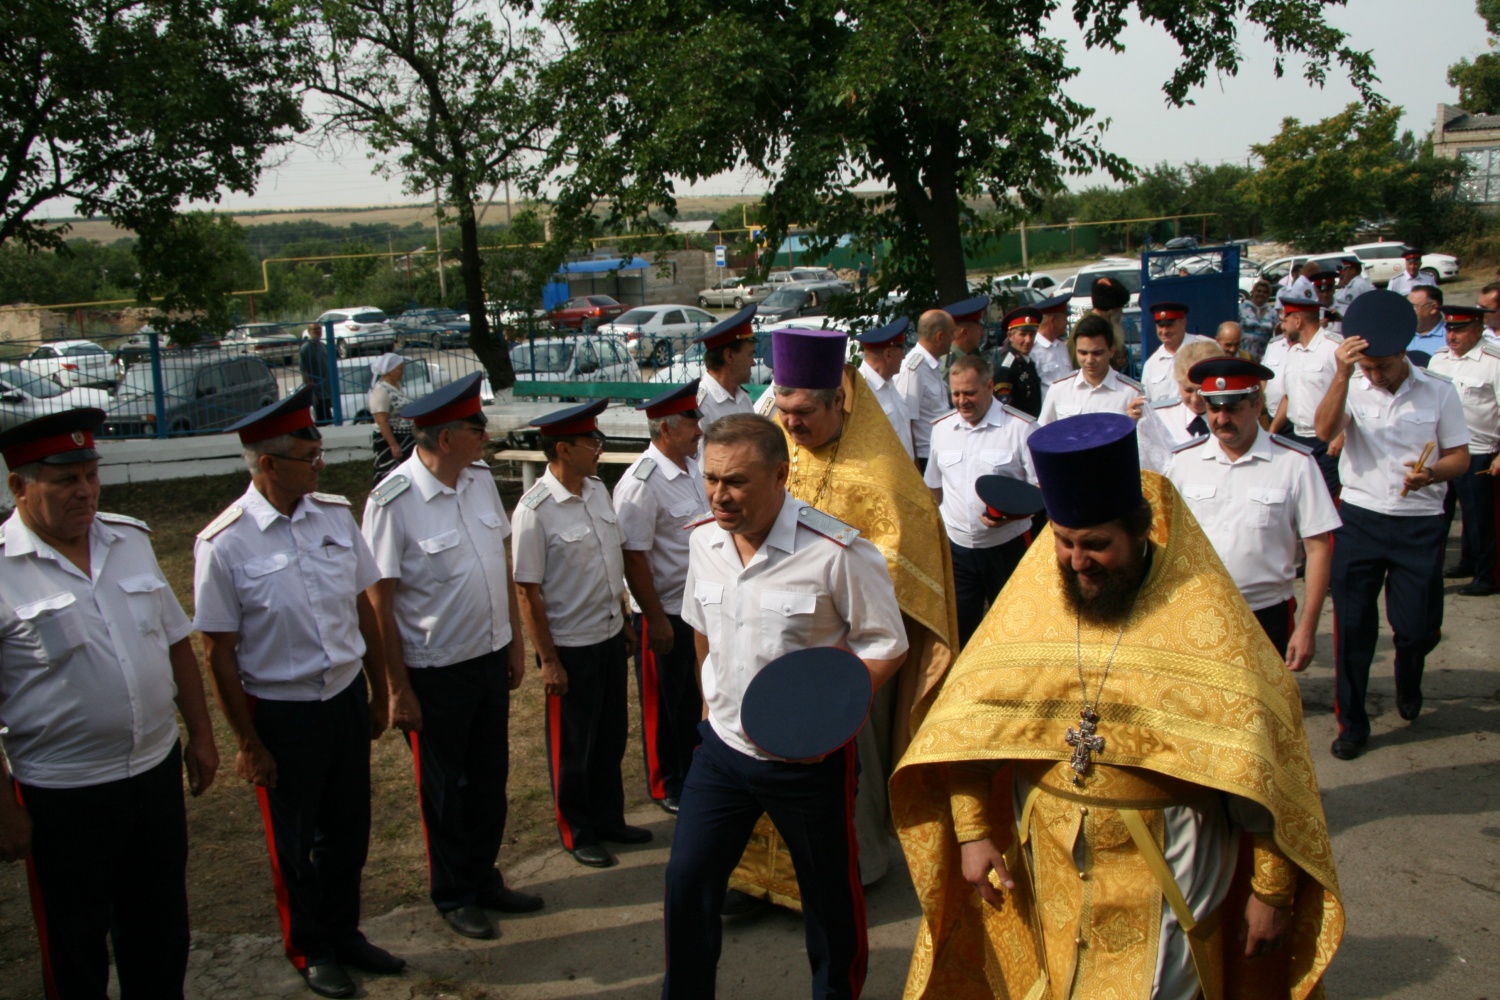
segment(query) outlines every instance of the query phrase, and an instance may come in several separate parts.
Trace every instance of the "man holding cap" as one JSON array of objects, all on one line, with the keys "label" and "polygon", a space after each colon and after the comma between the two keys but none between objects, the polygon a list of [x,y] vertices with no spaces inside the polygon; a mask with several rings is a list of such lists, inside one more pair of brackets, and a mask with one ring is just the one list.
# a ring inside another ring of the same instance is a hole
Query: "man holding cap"
[{"label": "man holding cap", "polygon": [[1040,414],[1042,405],[1042,384],[1035,356],[1043,315],[1037,306],[1022,306],[1007,313],[1002,322],[1006,330],[1007,344],[991,353],[991,363],[996,384],[1009,387],[1000,391],[1000,396],[1012,407],[1034,418]]},{"label": "man holding cap", "polygon": [[893,322],[853,337],[863,348],[863,357],[859,372],[889,420],[908,457],[914,457],[912,422],[904,400],[894,381],[900,371],[906,351],[905,337],[911,321],[906,317],[901,317]]},{"label": "man holding cap", "polygon": [[1313,993],[1344,929],[1333,859],[1303,726],[1299,691],[1176,492],[1162,477],[1138,469],[1135,424],[1120,414],[1087,414],[1039,428],[1029,440],[1050,524],[1026,555],[941,690],[891,783],[893,808],[923,912],[904,996],[917,1000],[984,1000],[996,996],[1134,996],[1173,1000],[1224,995],[1223,983],[1274,982],[1290,997]]},{"label": "man holding cap", "polygon": [[1177,381],[1174,377],[1174,358],[1177,351],[1188,344],[1211,339],[1188,333],[1186,328],[1187,306],[1177,302],[1160,302],[1152,306],[1151,311],[1160,345],[1142,365],[1141,380],[1148,401],[1175,400],[1179,393]]},{"label": "man holding cap", "polygon": [[786,835],[797,872],[814,996],[852,1000],[860,995],[866,971],[867,938],[852,811],[858,767],[852,741],[821,758],[793,762],[771,757],[750,741],[740,720],[740,707],[750,680],[773,659],[795,650],[838,645],[863,659],[875,689],[895,675],[908,649],[893,585],[880,552],[851,527],[788,494],[789,458],[782,430],[758,415],[733,415],[718,422],[705,434],[704,473],[712,519],[693,531],[682,618],[694,629],[707,719],[699,728],[703,739],[687,777],[666,875],[664,1000],[713,998],[722,937],[721,909],[728,879],[763,811]]},{"label": "man holding cap", "polygon": [[1035,483],[1036,477],[1025,442],[1037,424],[1031,416],[995,400],[988,363],[978,357],[958,358],[950,372],[950,387],[955,411],[932,426],[932,457],[923,478],[939,504],[952,553],[960,648],[965,645],[1024,553],[1029,541],[1030,517],[1001,521],[990,517],[974,489],[981,476],[1000,475]]},{"label": "man holding cap", "polygon": [[1071,295],[1060,294],[1036,303],[1034,307],[1042,314],[1031,353],[1041,385],[1043,397],[1052,383],[1075,370],[1068,346],[1068,314]]},{"label": "man holding cap", "polygon": [[368,496],[362,530],[382,578],[368,591],[381,631],[390,690],[392,724],[404,731],[414,756],[433,903],[455,933],[472,938],[492,938],[496,931],[482,907],[525,913],[541,907],[541,898],[508,889],[495,865],[507,819],[509,693],[520,685],[525,673],[523,645],[515,634],[519,619],[515,590],[508,580],[505,545],[511,526],[483,454],[486,424],[479,397],[482,373],[473,373],[406,405],[400,416],[413,422],[415,451]]},{"label": "man holding cap", "polygon": [[[47,997],[103,998],[109,980],[108,936],[124,995],[181,998],[188,959],[189,933],[185,874],[188,846],[182,779],[184,762],[194,797],[213,782],[219,761],[188,621],[156,561],[145,524],[133,518],[96,511],[100,490],[94,435],[106,415],[99,409],[76,409],[37,418],[0,433],[0,444],[16,509],[0,526],[0,720],[5,754],[0,754],[0,861],[26,861]],[[179,742],[178,711],[188,731],[186,748]]]},{"label": "man holding cap", "polygon": [[622,538],[622,558],[640,643],[635,661],[642,716],[642,735],[648,790],[653,800],[669,813],[677,813],[685,777],[698,741],[697,724],[702,717],[692,630],[681,618],[689,545],[687,526],[703,514],[707,506],[699,463],[696,459],[702,437],[697,399],[699,388],[697,380],[670,388],[637,407],[646,414],[651,442],[644,454],[627,468],[614,489],[613,502]]},{"label": "man holding cap", "polygon": [[1402,253],[1404,264],[1404,271],[1396,275],[1388,282],[1387,289],[1403,296],[1408,295],[1416,286],[1430,283],[1426,277],[1420,274],[1421,261],[1424,253],[1420,250],[1409,248]]},{"label": "man holding cap", "polygon": [[[1314,655],[1316,628],[1329,587],[1332,532],[1342,523],[1308,448],[1260,430],[1262,383],[1270,377],[1269,369],[1245,360],[1226,358],[1200,361],[1188,373],[1208,411],[1211,436],[1198,439],[1176,452],[1167,474],[1202,527],[1262,628],[1292,671],[1303,671]],[[1299,539],[1305,550],[1305,599],[1300,622],[1294,624],[1297,547]]]},{"label": "man holding cap", "polygon": [[604,399],[554,412],[531,422],[538,429],[549,469],[523,497],[514,512],[513,560],[522,616],[536,652],[547,700],[546,729],[548,759],[561,842],[581,865],[611,867],[617,860],[602,843],[637,844],[651,841],[651,831],[625,824],[621,764],[627,740],[627,662],[636,640],[626,617],[624,565],[618,516],[596,471],[604,440],[595,420],[607,403]]},{"label": "man holding cap", "polygon": [[1462,509],[1461,561],[1445,570],[1445,578],[1473,578],[1457,592],[1466,596],[1490,596],[1497,588],[1496,499],[1495,476],[1500,473],[1500,370],[1500,348],[1483,337],[1483,308],[1450,305],[1445,306],[1447,346],[1430,360],[1427,371],[1450,379],[1458,391],[1471,437],[1469,468],[1452,481],[1445,502],[1445,520],[1450,527],[1456,505]]},{"label": "man holding cap", "polygon": [[1330,440],[1342,432],[1347,436],[1340,462],[1343,525],[1334,534],[1332,598],[1338,625],[1335,643],[1337,736],[1330,749],[1339,759],[1357,758],[1371,736],[1364,702],[1379,626],[1377,599],[1385,587],[1387,616],[1394,632],[1396,705],[1402,719],[1415,720],[1422,706],[1421,684],[1425,658],[1439,642],[1442,617],[1442,578],[1444,543],[1443,491],[1431,487],[1458,477],[1469,469],[1469,432],[1459,396],[1450,383],[1408,363],[1404,353],[1416,326],[1416,312],[1400,294],[1381,289],[1357,298],[1345,320],[1348,334],[1336,351],[1337,371],[1315,415],[1319,439]]},{"label": "man holding cap", "polygon": [[200,531],[195,548],[195,627],[202,632],[220,706],[239,743],[235,772],[254,786],[273,852],[272,867],[286,954],[316,994],[336,997],[351,996],[355,988],[343,966],[379,973],[398,973],[406,963],[368,942],[359,930],[361,874],[368,850],[370,823],[370,742],[386,728],[389,708],[381,635],[366,592],[381,576],[343,496],[315,492],[324,459],[309,386],[242,419],[227,430],[238,433],[252,481],[244,495]]},{"label": "man holding cap", "polygon": [[749,379],[754,365],[755,337],[752,321],[758,307],[753,303],[720,322],[694,340],[704,346],[704,368],[706,375],[699,380],[697,406],[702,415],[701,422],[705,428],[721,417],[730,413],[753,411],[753,402],[743,386]]},{"label": "man holding cap", "polygon": [[1280,383],[1279,402],[1268,429],[1308,448],[1317,461],[1330,494],[1336,498],[1339,494],[1339,453],[1343,445],[1339,440],[1319,438],[1314,421],[1318,408],[1334,378],[1337,365],[1335,353],[1340,338],[1321,330],[1321,306],[1311,288],[1282,290],[1277,297],[1283,309],[1282,327],[1286,333],[1286,354],[1277,378]]},{"label": "man holding cap", "polygon": [[952,410],[943,376],[942,364],[954,342],[955,325],[952,317],[944,310],[929,310],[921,315],[918,321],[916,346],[909,351],[895,380],[896,387],[902,398],[912,422],[914,452],[918,469],[925,469],[930,450],[929,440],[932,422]]}]

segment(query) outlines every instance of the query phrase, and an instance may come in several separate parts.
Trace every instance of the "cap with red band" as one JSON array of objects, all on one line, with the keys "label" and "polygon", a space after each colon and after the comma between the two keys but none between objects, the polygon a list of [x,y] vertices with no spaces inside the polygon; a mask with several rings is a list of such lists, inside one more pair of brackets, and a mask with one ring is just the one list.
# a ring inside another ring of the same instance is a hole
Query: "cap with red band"
[{"label": "cap with red band", "polygon": [[51,464],[71,464],[98,459],[94,436],[107,414],[98,408],[80,408],[47,415],[18,425],[0,434],[0,453],[10,471],[35,462]]},{"label": "cap with red band", "polygon": [[1175,302],[1162,302],[1152,306],[1151,311],[1152,317],[1157,321],[1169,321],[1186,318],[1189,310],[1187,305]]},{"label": "cap with red band", "polygon": [[478,371],[466,376],[421,397],[401,409],[399,417],[411,419],[416,426],[424,427],[435,426],[475,417],[483,412],[480,392],[484,374]]},{"label": "cap with red band", "polygon": [[1006,314],[1003,321],[1005,329],[1010,330],[1023,327],[1031,327],[1038,326],[1042,319],[1042,312],[1035,306],[1022,306],[1014,309]]},{"label": "cap with red band", "polygon": [[1189,382],[1200,386],[1199,392],[1207,400],[1217,403],[1225,403],[1258,390],[1261,383],[1275,377],[1273,370],[1251,361],[1230,357],[1204,360],[1192,366],[1188,373]]},{"label": "cap with red band", "polygon": [[295,393],[256,411],[226,428],[226,432],[238,433],[242,444],[254,444],[283,435],[314,428],[315,420],[312,412],[313,394],[312,386],[304,385]]},{"label": "cap with red band", "polygon": [[979,295],[961,301],[945,307],[943,311],[947,312],[955,322],[980,322],[985,312],[991,304],[990,298],[985,295]]},{"label": "cap with red band", "polygon": [[713,326],[705,333],[694,338],[694,342],[703,344],[706,350],[728,346],[736,342],[753,338],[754,332],[752,321],[759,307],[753,303]]},{"label": "cap with red band", "polygon": [[537,428],[543,436],[554,437],[567,437],[587,435],[597,431],[597,417],[607,407],[607,400],[601,399],[595,401],[557,411],[531,421],[530,426]]},{"label": "cap with red band", "polygon": [[648,419],[658,419],[698,409],[698,392],[700,380],[694,379],[683,385],[672,388],[647,401],[638,405],[636,409],[644,411]]},{"label": "cap with red band", "polygon": [[1300,285],[1295,287],[1283,289],[1277,293],[1277,301],[1281,306],[1284,313],[1319,313],[1322,307],[1313,289],[1308,285]]}]

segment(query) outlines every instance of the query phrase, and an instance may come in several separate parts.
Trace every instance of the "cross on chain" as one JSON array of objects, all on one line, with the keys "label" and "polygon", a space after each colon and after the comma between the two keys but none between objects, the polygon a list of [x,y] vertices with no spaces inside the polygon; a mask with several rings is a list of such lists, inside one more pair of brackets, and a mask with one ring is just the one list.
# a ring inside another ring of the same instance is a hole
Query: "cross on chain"
[{"label": "cross on chain", "polygon": [[1080,714],[1080,724],[1079,729],[1068,728],[1065,737],[1067,744],[1074,748],[1069,763],[1075,774],[1072,780],[1075,785],[1081,785],[1081,777],[1087,774],[1092,766],[1092,754],[1104,752],[1105,740],[1096,734],[1097,723],[1100,717],[1086,704]]}]

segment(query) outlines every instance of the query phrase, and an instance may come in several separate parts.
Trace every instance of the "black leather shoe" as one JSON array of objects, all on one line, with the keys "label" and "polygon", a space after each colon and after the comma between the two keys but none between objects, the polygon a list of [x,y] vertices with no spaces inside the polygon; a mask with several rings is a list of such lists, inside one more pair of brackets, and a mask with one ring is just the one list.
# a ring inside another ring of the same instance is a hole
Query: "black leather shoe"
[{"label": "black leather shoe", "polygon": [[340,963],[374,974],[398,974],[406,967],[406,961],[371,943],[361,935],[359,937],[336,950],[336,955]]},{"label": "black leather shoe", "polygon": [[1444,569],[1443,575],[1444,579],[1459,579],[1468,578],[1473,576],[1473,567],[1465,567],[1460,564],[1455,564]]},{"label": "black leather shoe", "polygon": [[1420,713],[1423,701],[1420,693],[1413,696],[1402,696],[1398,694],[1396,701],[1398,713],[1403,720],[1414,721]]},{"label": "black leather shoe", "polygon": [[474,939],[493,939],[496,935],[496,930],[490,919],[478,905],[470,904],[442,913],[443,919],[453,931],[462,936]]},{"label": "black leather shoe", "polygon": [[617,859],[604,847],[600,844],[587,844],[576,847],[572,852],[576,861],[583,865],[600,868],[606,868],[617,864]]},{"label": "black leather shoe", "polygon": [[680,798],[676,796],[668,796],[658,801],[658,805],[666,812],[673,815],[677,815],[680,810]]},{"label": "black leather shoe", "polygon": [[634,845],[648,843],[654,838],[650,830],[643,828],[625,825],[616,829],[601,831],[599,835],[602,840],[625,845]]},{"label": "black leather shoe", "polygon": [[1341,760],[1352,760],[1360,756],[1364,748],[1364,742],[1358,742],[1342,738],[1334,739],[1330,749],[1332,755]]},{"label": "black leather shoe", "polygon": [[757,912],[770,905],[765,901],[740,890],[728,889],[720,912],[722,917],[741,917]]},{"label": "black leather shoe", "polygon": [[478,905],[485,908],[498,910],[507,913],[525,913],[534,912],[543,908],[544,902],[543,897],[510,889],[502,884],[497,887],[481,891],[478,896]]},{"label": "black leather shoe", "polygon": [[300,971],[309,988],[320,996],[337,998],[350,997],[355,993],[355,984],[341,965],[336,962],[325,962],[307,966]]},{"label": "black leather shoe", "polygon": [[1482,597],[1490,596],[1497,592],[1497,588],[1492,585],[1480,583],[1476,581],[1459,588],[1456,593],[1460,595]]}]

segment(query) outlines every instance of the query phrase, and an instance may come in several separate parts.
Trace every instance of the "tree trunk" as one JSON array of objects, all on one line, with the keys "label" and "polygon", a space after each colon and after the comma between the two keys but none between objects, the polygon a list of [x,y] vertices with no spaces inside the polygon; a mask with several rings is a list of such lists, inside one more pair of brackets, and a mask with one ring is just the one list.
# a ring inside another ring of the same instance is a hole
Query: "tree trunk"
[{"label": "tree trunk", "polygon": [[477,222],[471,198],[463,197],[453,206],[457,210],[461,237],[460,266],[470,321],[469,345],[488,374],[493,389],[497,391],[510,388],[516,381],[509,354],[508,344],[502,339],[492,335],[487,309],[482,264],[478,244]]},{"label": "tree trunk", "polygon": [[951,147],[941,146],[933,151],[930,162],[924,172],[929,194],[928,212],[922,222],[929,245],[934,281],[940,305],[953,304],[969,296],[968,289],[956,171]]}]

